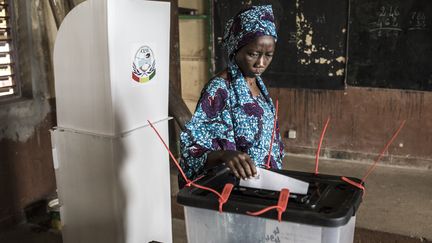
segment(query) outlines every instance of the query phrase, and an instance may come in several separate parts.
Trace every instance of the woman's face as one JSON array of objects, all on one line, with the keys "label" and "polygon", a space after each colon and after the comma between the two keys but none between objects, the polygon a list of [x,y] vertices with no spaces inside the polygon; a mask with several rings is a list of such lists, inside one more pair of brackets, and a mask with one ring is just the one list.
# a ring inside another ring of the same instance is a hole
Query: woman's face
[{"label": "woman's face", "polygon": [[257,75],[261,75],[267,68],[271,62],[273,57],[275,46],[275,41],[273,37],[269,36],[259,36],[252,42],[242,47],[235,55],[235,60],[237,64],[246,78],[252,78]]}]

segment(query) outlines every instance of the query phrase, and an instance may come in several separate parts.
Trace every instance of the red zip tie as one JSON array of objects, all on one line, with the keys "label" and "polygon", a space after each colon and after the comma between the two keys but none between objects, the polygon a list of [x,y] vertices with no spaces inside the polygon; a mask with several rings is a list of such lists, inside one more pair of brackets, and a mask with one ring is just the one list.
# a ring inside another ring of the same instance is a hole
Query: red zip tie
[{"label": "red zip tie", "polygon": [[191,183],[194,183],[204,177],[204,175],[202,175],[196,178],[192,181],[190,181],[184,185],[189,187],[193,184]]},{"label": "red zip tie", "polygon": [[285,188],[283,188],[280,193],[278,203],[277,205],[271,206],[268,207],[256,212],[251,212],[247,211],[246,213],[249,215],[253,216],[257,216],[262,214],[273,209],[276,209],[278,213],[278,221],[281,222],[282,217],[282,213],[285,212],[288,204],[290,192],[289,193],[289,189]]},{"label": "red zip tie", "polygon": [[315,165],[315,175],[319,174],[318,173],[319,160],[319,156],[323,139],[326,132],[326,130],[330,120],[330,118],[329,116],[324,127],[321,134],[317,150],[316,154]]},{"label": "red zip tie", "polygon": [[387,143],[383,149],[382,150],[380,154],[377,158],[374,163],[369,169],[365,175],[362,179],[361,181],[364,182],[369,175],[375,168],[377,164],[377,163],[381,158],[388,148],[393,142],[403,127],[406,121],[407,120],[403,120],[400,125],[399,127],[392,137]]},{"label": "red zip tie", "polygon": [[211,188],[200,185],[194,182],[202,178],[204,176],[201,176],[192,181],[188,179],[179,164],[179,163],[172,153],[160,134],[157,130],[149,120],[147,120],[149,124],[155,132],[169,153],[172,159],[179,170],[183,177],[186,182],[186,186],[191,187],[189,186],[194,186],[201,189],[209,191],[213,193],[219,197],[219,211],[222,212],[222,208],[223,204],[227,201],[233,187],[233,185],[229,183],[225,185],[222,195],[215,190]]},{"label": "red zip tie", "polygon": [[227,201],[234,186],[233,184],[229,183],[225,184],[224,189],[223,187],[222,195],[214,189],[197,184],[193,182],[190,182],[190,185],[201,189],[209,191],[213,193],[217,196],[218,196],[219,206],[219,212],[222,213],[222,208],[224,203],[225,204]]},{"label": "red zip tie", "polygon": [[272,147],[274,140],[275,133],[276,127],[278,116],[278,98],[276,101],[276,108],[274,120],[274,125],[273,127],[271,140],[270,145],[268,156],[268,159],[266,165],[264,166],[268,169],[270,168],[270,164],[271,158]]},{"label": "red zip tie", "polygon": [[370,174],[376,167],[378,162],[382,157],[385,152],[386,152],[388,148],[393,142],[396,138],[399,133],[403,127],[406,121],[407,120],[403,120],[398,128],[391,138],[384,147],[379,155],[376,159],[374,163],[370,166],[367,172],[363,178],[362,178],[360,183],[355,182],[345,177],[341,177],[342,180],[360,189],[364,192],[363,197],[366,192],[366,190],[364,186],[362,185],[366,179]]},{"label": "red zip tie", "polygon": [[366,188],[361,184],[353,181],[346,177],[342,176],[341,179],[346,182],[362,190],[363,191],[363,195],[362,195],[363,197],[366,193]]},{"label": "red zip tie", "polygon": [[183,178],[186,182],[186,183],[190,183],[191,182],[186,176],[179,164],[177,160],[170,150],[169,148],[163,139],[160,134],[157,130],[149,120],[147,120],[147,121],[151,127],[155,132],[169,153],[170,156],[175,163],[175,164],[179,170]]},{"label": "red zip tie", "polygon": [[277,207],[278,215],[278,219],[280,223],[282,218],[282,213],[285,212],[288,204],[289,198],[290,193],[288,189],[284,188],[285,189],[282,189],[279,197],[278,204],[278,209]]},{"label": "red zip tie", "polygon": [[222,213],[222,208],[223,206],[227,201],[229,197],[234,186],[233,184],[229,183],[225,184],[225,185],[221,194],[221,197],[219,199],[219,212]]},{"label": "red zip tie", "polygon": [[191,186],[194,186],[201,189],[209,191],[213,193],[220,198],[221,198],[221,194],[215,190],[211,188],[207,187],[191,182]]}]

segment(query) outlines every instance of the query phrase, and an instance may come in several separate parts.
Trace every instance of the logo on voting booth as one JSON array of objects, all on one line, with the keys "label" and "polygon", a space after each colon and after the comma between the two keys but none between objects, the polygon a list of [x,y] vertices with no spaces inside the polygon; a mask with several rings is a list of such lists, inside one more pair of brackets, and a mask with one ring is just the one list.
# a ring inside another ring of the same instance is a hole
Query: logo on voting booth
[{"label": "logo on voting booth", "polygon": [[156,75],[155,60],[154,54],[152,50],[149,46],[141,46],[135,54],[133,64],[132,79],[140,83],[144,83],[150,81]]}]

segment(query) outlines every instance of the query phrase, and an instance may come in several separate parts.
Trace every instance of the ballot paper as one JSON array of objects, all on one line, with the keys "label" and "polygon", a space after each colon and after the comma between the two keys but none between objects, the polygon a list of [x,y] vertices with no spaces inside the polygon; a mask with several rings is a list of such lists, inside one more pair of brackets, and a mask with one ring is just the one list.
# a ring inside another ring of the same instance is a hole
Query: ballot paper
[{"label": "ballot paper", "polygon": [[257,167],[257,176],[251,178],[246,180],[240,180],[240,186],[277,191],[279,191],[284,188],[289,189],[290,193],[303,194],[307,194],[309,183],[281,174],[268,170]]}]

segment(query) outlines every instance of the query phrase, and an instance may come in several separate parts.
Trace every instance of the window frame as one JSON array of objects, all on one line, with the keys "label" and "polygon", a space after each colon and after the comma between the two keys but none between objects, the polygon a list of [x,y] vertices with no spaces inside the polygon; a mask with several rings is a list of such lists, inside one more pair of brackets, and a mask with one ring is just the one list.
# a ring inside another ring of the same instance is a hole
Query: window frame
[{"label": "window frame", "polygon": [[[0,102],[4,103],[3,102],[17,99],[22,97],[21,83],[19,79],[17,74],[18,70],[17,60],[18,58],[17,38],[14,26],[16,25],[15,18],[14,8],[13,3],[15,1],[7,0],[0,0],[0,6],[6,9],[5,17],[3,17],[7,22],[6,27],[1,29],[8,33],[8,37],[4,40],[0,41],[1,42],[9,44],[9,51],[5,52],[0,52],[0,54],[9,54],[10,59],[9,63],[0,64],[0,66],[9,66],[11,70],[11,75],[6,75],[0,76],[0,78],[6,78],[10,77],[12,80],[12,86],[4,86],[7,87],[12,87],[14,93],[8,94],[0,95]],[[1,89],[4,87],[0,87],[0,91]]]}]

